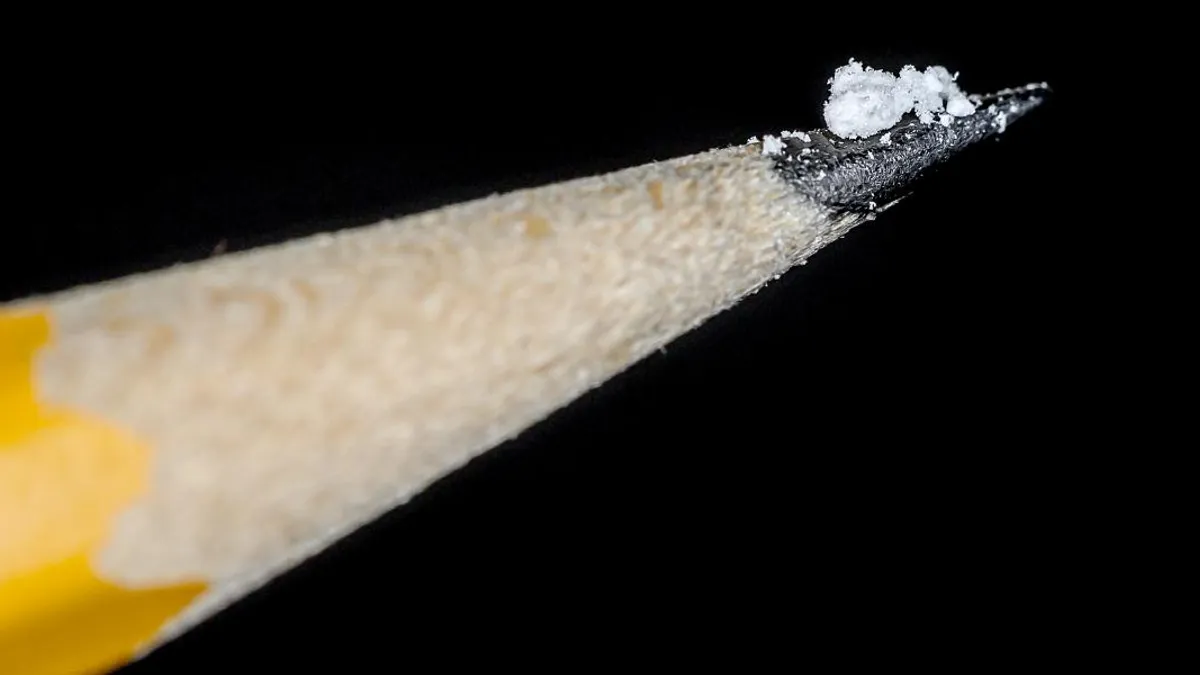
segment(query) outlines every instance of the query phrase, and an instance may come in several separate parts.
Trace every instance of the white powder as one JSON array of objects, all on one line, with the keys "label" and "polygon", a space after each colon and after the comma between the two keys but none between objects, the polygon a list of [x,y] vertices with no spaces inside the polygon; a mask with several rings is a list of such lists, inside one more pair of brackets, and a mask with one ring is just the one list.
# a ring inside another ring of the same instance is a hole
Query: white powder
[{"label": "white powder", "polygon": [[824,117],[830,132],[844,138],[857,138],[869,136],[892,127],[907,113],[914,112],[922,123],[929,124],[936,121],[947,124],[941,116],[943,112],[953,117],[961,117],[974,113],[975,106],[955,82],[958,73],[952,75],[943,66],[930,66],[922,72],[910,65],[903,66],[898,75],[864,66],[852,58],[847,66],[838,67],[830,81],[830,96],[824,107]]},{"label": "white powder", "polygon": [[956,97],[949,99],[946,104],[946,109],[949,114],[956,117],[960,117],[972,114],[975,110],[975,105],[970,102],[966,97],[960,95]]},{"label": "white powder", "polygon": [[765,155],[777,155],[783,152],[784,144],[780,138],[772,135],[765,135],[762,142],[762,153]]}]

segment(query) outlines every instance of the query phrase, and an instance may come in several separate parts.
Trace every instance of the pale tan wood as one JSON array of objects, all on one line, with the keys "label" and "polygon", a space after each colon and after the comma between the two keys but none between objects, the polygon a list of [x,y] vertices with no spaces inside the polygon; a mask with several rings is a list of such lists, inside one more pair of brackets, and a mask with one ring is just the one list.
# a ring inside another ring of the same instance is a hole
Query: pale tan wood
[{"label": "pale tan wood", "polygon": [[781,181],[756,143],[462,204],[373,226],[307,239],[16,303],[50,308],[57,338],[37,362],[37,384],[45,397],[103,415],[147,439],[156,451],[150,493],[123,514],[95,564],[106,578],[136,586],[198,577],[210,581],[213,589],[163,635],[181,629],[413,494],[477,454],[507,439],[780,274],[859,221],[833,218]]}]

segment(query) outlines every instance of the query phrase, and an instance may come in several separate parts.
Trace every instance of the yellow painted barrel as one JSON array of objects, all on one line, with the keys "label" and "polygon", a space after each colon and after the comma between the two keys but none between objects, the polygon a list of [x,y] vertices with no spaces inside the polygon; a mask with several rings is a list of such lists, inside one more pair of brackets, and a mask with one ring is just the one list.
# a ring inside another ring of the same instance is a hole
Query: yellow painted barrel
[{"label": "yellow painted barrel", "polygon": [[86,411],[69,409],[39,398],[31,369],[36,351],[54,336],[51,319],[45,312],[0,313],[0,583],[0,673],[15,675],[62,675],[101,672],[128,659],[170,619],[204,589],[203,584],[182,584],[163,587],[129,588],[99,578],[88,559],[105,537],[112,517],[140,494],[146,484],[151,449],[133,435]]}]

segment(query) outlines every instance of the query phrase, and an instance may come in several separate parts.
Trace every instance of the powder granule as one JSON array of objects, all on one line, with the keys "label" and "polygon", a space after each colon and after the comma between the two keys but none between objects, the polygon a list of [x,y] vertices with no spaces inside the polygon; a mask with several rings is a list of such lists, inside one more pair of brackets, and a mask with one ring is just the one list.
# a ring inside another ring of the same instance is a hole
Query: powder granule
[{"label": "powder granule", "polygon": [[960,117],[972,114],[976,108],[974,104],[964,97],[957,97],[949,100],[946,105],[947,112],[953,116]]},{"label": "powder granule", "polygon": [[839,67],[830,81],[830,96],[825,105],[824,117],[829,130],[836,135],[845,138],[866,137],[890,128],[899,122],[906,113],[914,112],[922,123],[929,124],[936,120],[945,124],[941,115],[945,113],[953,117],[960,117],[974,113],[975,107],[955,83],[956,77],[942,66],[932,66],[920,71],[910,65],[904,66],[898,75],[864,66],[852,58],[848,65]]},{"label": "powder granule", "polygon": [[778,137],[771,135],[764,135],[762,143],[762,155],[776,155],[781,154],[784,148],[783,141]]}]

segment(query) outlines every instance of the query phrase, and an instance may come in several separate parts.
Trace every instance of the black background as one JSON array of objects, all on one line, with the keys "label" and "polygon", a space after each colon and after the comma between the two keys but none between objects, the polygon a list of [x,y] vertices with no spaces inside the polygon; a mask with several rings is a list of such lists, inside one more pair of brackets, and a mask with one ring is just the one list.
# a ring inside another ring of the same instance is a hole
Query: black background
[{"label": "black background", "polygon": [[1075,269],[1064,247],[1088,224],[1063,182],[1080,170],[1074,148],[1087,89],[1074,64],[1089,57],[1073,33],[992,16],[989,33],[933,22],[913,38],[914,17],[721,16],[703,25],[590,6],[485,27],[416,17],[388,23],[239,30],[232,19],[218,33],[181,20],[160,23],[136,41],[112,39],[55,56],[53,44],[16,67],[10,81],[12,214],[0,253],[0,300],[51,290],[489,194],[663,159],[785,129],[818,127],[826,77],[852,56],[881,68],[944,63],[975,93],[1047,79],[1056,91],[1049,103],[927,179],[916,194],[755,295],[232,609],[127,671],[133,673],[234,670],[246,666],[383,671],[478,656],[496,663],[709,662],[728,656],[740,665],[814,658],[936,660],[965,649],[988,660],[1062,642],[1073,617],[1099,602],[1078,546],[1099,524],[1081,503],[1091,465],[1075,439],[1069,389],[1079,386],[1082,356],[1068,335],[1078,294]]}]

